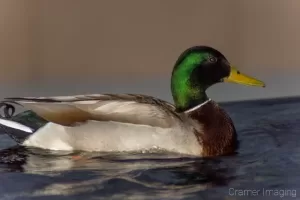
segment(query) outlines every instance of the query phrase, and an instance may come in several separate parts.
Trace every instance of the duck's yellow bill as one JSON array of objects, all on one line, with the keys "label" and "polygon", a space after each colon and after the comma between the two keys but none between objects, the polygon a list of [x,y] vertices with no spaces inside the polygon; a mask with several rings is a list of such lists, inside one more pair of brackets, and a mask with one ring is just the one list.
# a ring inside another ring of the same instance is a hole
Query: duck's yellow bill
[{"label": "duck's yellow bill", "polygon": [[261,81],[251,77],[243,74],[238,70],[235,67],[231,66],[231,71],[229,77],[225,78],[224,77],[224,82],[228,82],[240,84],[250,86],[254,86],[265,87],[265,83]]}]

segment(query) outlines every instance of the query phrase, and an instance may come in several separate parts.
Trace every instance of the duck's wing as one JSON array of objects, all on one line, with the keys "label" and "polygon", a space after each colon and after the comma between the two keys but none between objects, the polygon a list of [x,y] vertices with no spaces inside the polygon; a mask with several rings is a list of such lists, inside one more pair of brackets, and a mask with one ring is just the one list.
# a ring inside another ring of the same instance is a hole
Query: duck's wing
[{"label": "duck's wing", "polygon": [[136,124],[153,126],[166,128],[170,127],[176,123],[181,123],[181,116],[175,112],[175,107],[171,104],[165,101],[145,95],[127,94],[116,95],[110,94],[91,94],[89,95],[66,96],[46,97],[38,97],[6,98],[6,101],[8,101],[20,104],[26,108],[31,110],[41,117],[50,122],[51,122],[66,126],[73,126],[90,120],[103,121],[111,121]]}]

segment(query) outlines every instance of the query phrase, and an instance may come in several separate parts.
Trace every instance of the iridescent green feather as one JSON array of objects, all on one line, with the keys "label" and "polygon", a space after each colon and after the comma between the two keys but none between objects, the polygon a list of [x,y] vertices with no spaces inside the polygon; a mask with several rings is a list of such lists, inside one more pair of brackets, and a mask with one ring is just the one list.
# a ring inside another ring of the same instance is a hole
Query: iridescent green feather
[{"label": "iridescent green feather", "polygon": [[192,99],[201,98],[200,96],[205,94],[204,88],[195,87],[192,85],[190,80],[191,74],[195,68],[205,60],[209,57],[209,53],[196,53],[192,52],[184,56],[183,60],[175,66],[172,76],[171,86],[172,90],[173,97],[177,108],[182,108],[187,107]]}]

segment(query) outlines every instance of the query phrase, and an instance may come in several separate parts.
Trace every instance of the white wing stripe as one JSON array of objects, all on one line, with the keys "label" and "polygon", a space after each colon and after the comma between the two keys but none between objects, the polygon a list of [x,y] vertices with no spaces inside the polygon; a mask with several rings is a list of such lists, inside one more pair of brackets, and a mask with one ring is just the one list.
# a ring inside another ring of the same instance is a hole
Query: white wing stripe
[{"label": "white wing stripe", "polygon": [[32,133],[34,131],[31,128],[21,124],[17,122],[4,119],[0,119],[0,124],[1,124],[8,127],[20,130],[28,133]]}]

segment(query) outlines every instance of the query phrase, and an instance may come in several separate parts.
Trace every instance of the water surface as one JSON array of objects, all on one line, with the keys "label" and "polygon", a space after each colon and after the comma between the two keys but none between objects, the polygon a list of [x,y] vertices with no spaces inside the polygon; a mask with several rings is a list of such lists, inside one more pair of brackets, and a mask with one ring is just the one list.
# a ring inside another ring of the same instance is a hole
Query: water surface
[{"label": "water surface", "polygon": [[[299,169],[300,161],[300,98],[277,99],[228,103],[221,105],[228,111],[234,122],[237,130],[240,143],[240,147],[236,155],[205,159],[181,156],[176,154],[162,152],[132,153],[85,153],[53,152],[37,149],[26,149],[19,147],[8,137],[0,134],[0,199],[58,199],[66,200],[83,199],[196,199],[296,199],[300,196],[300,173]],[[80,160],[73,156],[81,155]]]}]

